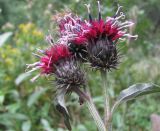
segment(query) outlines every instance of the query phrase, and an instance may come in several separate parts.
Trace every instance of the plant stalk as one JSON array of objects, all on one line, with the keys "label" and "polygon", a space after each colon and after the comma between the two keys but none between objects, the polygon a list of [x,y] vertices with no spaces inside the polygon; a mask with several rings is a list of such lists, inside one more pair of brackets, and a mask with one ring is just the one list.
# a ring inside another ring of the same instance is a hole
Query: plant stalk
[{"label": "plant stalk", "polygon": [[104,103],[104,122],[106,129],[111,130],[109,129],[110,127],[111,121],[111,117],[110,106],[109,93],[108,88],[110,87],[107,87],[107,75],[106,71],[101,71],[102,82],[103,86],[102,84],[103,89]]},{"label": "plant stalk", "polygon": [[87,98],[90,98],[86,100],[86,103],[90,113],[92,116],[96,124],[99,131],[106,131],[105,125],[104,124],[97,110],[91,97],[89,93],[90,92],[87,93],[89,97]]}]

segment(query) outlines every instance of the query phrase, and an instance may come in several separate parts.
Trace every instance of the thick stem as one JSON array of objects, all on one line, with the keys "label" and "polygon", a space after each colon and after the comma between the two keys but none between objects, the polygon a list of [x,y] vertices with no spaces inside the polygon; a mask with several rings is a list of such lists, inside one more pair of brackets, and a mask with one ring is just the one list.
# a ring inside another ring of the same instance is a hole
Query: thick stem
[{"label": "thick stem", "polygon": [[107,129],[109,130],[110,125],[111,121],[110,119],[111,117],[110,107],[109,96],[109,91],[107,89],[110,87],[107,87],[107,75],[106,71],[101,71],[102,82],[103,86],[102,84],[103,89],[104,101],[105,101],[104,105],[105,103],[104,108],[104,123]]},{"label": "thick stem", "polygon": [[90,113],[92,116],[96,124],[99,131],[106,131],[105,125],[104,124],[97,110],[91,97],[89,93],[87,93],[89,97],[89,98],[90,99],[86,100],[87,106],[90,112]]}]

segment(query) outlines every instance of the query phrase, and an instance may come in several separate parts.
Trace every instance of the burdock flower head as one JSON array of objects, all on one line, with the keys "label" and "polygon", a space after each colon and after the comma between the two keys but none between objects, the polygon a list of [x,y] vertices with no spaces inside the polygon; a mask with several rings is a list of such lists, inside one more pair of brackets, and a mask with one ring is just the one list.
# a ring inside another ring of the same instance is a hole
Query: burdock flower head
[{"label": "burdock flower head", "polygon": [[66,93],[70,93],[74,92],[79,96],[80,104],[86,99],[87,99],[87,97],[84,92],[80,90],[81,86],[83,89],[85,86],[86,80],[84,74],[84,73],[80,68],[79,64],[76,62],[74,57],[69,50],[68,46],[64,44],[60,43],[58,44],[54,44],[51,35],[50,35],[46,37],[48,42],[52,45],[48,48],[49,49],[43,50],[38,49],[38,54],[33,54],[39,57],[39,61],[34,63],[35,64],[27,64],[27,69],[31,68],[31,70],[27,72],[30,73],[36,70],[40,69],[40,73],[36,76],[31,79],[31,81],[35,81],[40,75],[52,75],[55,77],[54,84],[55,82],[57,92],[55,100],[56,100],[56,107],[58,111],[64,115],[65,119],[65,123],[69,130],[71,127],[69,123],[69,116],[65,103],[64,97]]},{"label": "burdock flower head", "polygon": [[31,68],[31,70],[27,72],[30,73],[36,70],[40,69],[40,73],[36,76],[31,79],[31,81],[35,81],[40,75],[54,75],[56,79],[55,78],[55,82],[57,86],[57,88],[65,88],[67,89],[66,92],[69,92],[73,90],[75,91],[75,88],[83,86],[85,83],[85,79],[84,74],[81,70],[78,63],[75,59],[73,55],[71,53],[68,46],[65,44],[59,43],[61,44],[54,44],[51,35],[50,35],[46,37],[47,41],[52,45],[48,48],[49,49],[43,50],[38,49],[38,54],[33,54],[39,57],[39,61],[32,64],[27,64],[27,69]]},{"label": "burdock flower head", "polygon": [[71,55],[66,45],[62,44],[55,44],[48,48],[49,49],[43,50],[37,49],[38,54],[33,53],[34,55],[39,57],[39,61],[32,64],[27,64],[27,69],[32,68],[26,73],[30,73],[36,70],[40,69],[40,73],[36,76],[31,79],[32,82],[36,80],[40,75],[49,75],[53,74],[56,70],[56,65],[58,65],[60,60],[64,60],[70,57],[71,57]]},{"label": "burdock flower head", "polygon": [[[64,19],[60,24],[60,29],[63,37],[73,41],[72,44],[77,45],[81,44],[82,45],[86,45],[86,50],[88,54],[88,58],[90,63],[93,68],[96,68],[102,70],[109,70],[112,68],[116,68],[116,67],[118,63],[119,55],[118,56],[117,46],[118,40],[123,40],[126,38],[137,38],[137,35],[134,36],[127,33],[127,28],[134,25],[135,24],[131,21],[124,21],[125,17],[124,13],[121,10],[122,6],[118,6],[118,9],[114,16],[110,17],[109,16],[104,20],[102,19],[101,12],[100,2],[98,0],[98,19],[94,19],[92,18],[90,8],[90,4],[86,5],[88,10],[89,18],[89,20],[83,20],[85,21],[79,20],[76,16],[76,18],[71,15],[69,16],[65,16],[70,19],[68,21],[65,17]],[[63,21],[66,20],[65,22]]]},{"label": "burdock flower head", "polygon": [[83,24],[85,27],[85,23],[81,20],[81,18],[76,15],[74,15],[71,13],[70,13],[66,15],[62,18],[61,17],[57,20],[58,22],[58,23],[60,30],[60,38],[61,36],[60,40],[63,41],[63,42],[68,44],[70,52],[74,55],[77,60],[87,61],[86,60],[88,54],[86,49],[86,45],[87,39],[83,35],[82,33],[83,31],[81,27]]}]

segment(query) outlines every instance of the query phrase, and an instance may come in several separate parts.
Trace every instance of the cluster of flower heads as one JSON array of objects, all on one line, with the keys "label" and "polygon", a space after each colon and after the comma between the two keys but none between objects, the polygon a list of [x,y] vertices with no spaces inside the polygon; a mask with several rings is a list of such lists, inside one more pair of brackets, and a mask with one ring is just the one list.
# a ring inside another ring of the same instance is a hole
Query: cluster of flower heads
[{"label": "cluster of flower heads", "polygon": [[89,63],[92,68],[98,69],[102,71],[108,71],[112,69],[117,67],[119,60],[119,56],[117,48],[117,44],[119,40],[125,40],[125,38],[137,38],[137,35],[134,36],[127,33],[127,28],[135,24],[131,21],[125,21],[125,15],[121,10],[122,6],[118,6],[118,9],[114,16],[111,17],[107,16],[105,20],[102,19],[100,2],[98,0],[98,18],[93,20],[90,9],[90,5],[86,5],[88,10],[89,20],[83,20],[78,16],[71,13],[68,14],[63,17],[58,18],[58,22],[60,34],[59,40],[55,44],[51,35],[46,36],[46,40],[52,45],[48,49],[44,50],[38,49],[35,55],[39,57],[39,61],[32,64],[27,64],[27,69],[31,68],[30,72],[40,69],[41,70],[39,74],[31,79],[31,81],[35,81],[40,75],[55,75],[55,82],[58,89],[65,89],[64,93],[71,92],[76,92],[79,96],[82,101],[82,93],[84,97],[86,95],[78,88],[84,86],[85,86],[85,76],[78,63],[85,62]]},{"label": "cluster of flower heads", "polygon": [[[42,53],[44,56],[37,55],[40,56],[40,61],[33,64],[28,64],[28,68],[32,67],[31,72],[38,69],[41,69],[41,74],[45,74],[49,75],[54,73],[56,69],[56,65],[61,61],[68,58],[73,57],[77,60],[81,60],[84,62],[89,62],[92,67],[103,70],[109,70],[112,68],[116,68],[118,61],[119,56],[116,46],[119,40],[125,40],[125,38],[137,38],[137,35],[134,36],[127,33],[127,28],[135,24],[131,21],[125,21],[125,15],[121,10],[122,6],[118,6],[118,10],[116,11],[115,15],[111,17],[107,16],[105,20],[102,19],[100,2],[98,1],[98,19],[93,19],[91,15],[90,4],[86,5],[88,10],[89,20],[83,20],[78,16],[70,13],[58,19],[58,23],[60,32],[60,37],[57,43],[59,44],[54,44],[53,40],[51,35],[47,36],[46,39],[51,45],[48,49],[44,51],[38,49],[38,52]],[[35,80],[40,74],[35,77],[31,80]]]},{"label": "cluster of flower heads", "polygon": [[118,6],[118,9],[114,16],[111,17],[107,16],[105,20],[102,19],[100,2],[98,0],[98,17],[97,19],[93,19],[91,15],[90,6],[91,5],[86,5],[88,10],[89,18],[89,20],[83,20],[79,17],[75,15],[71,14],[66,15],[64,18],[60,18],[59,23],[60,30],[61,36],[60,40],[67,44],[72,52],[76,57],[89,62],[92,67],[97,69],[104,70],[109,70],[112,68],[116,68],[118,61],[119,56],[117,51],[116,44],[120,41],[118,40],[123,41],[127,38],[132,38],[136,39],[137,35],[133,36],[133,35],[127,33],[127,28],[132,26],[135,24],[131,21],[125,21],[125,16],[123,12],[121,10],[122,6]]}]

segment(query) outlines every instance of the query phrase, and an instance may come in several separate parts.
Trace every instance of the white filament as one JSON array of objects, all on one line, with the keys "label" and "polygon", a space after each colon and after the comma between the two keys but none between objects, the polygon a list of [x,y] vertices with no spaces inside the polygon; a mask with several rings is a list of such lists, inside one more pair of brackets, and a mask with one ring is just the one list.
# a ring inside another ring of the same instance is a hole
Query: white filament
[{"label": "white filament", "polygon": [[40,49],[37,49],[36,48],[37,52],[44,54],[46,52]]},{"label": "white filament", "polygon": [[127,29],[126,29],[122,31],[117,32],[119,33],[117,34],[122,34],[120,33],[125,34],[127,31]]},{"label": "white filament", "polygon": [[122,42],[126,41],[126,38],[120,38],[118,39]]},{"label": "white filament", "polygon": [[110,26],[112,27],[116,26],[117,24],[117,26],[121,23],[119,21],[115,20],[115,22]]},{"label": "white filament", "polygon": [[36,62],[32,64],[25,64],[27,65],[27,69],[31,67],[34,67],[38,65],[39,63],[40,65],[40,62]]},{"label": "white filament", "polygon": [[[45,38],[48,43],[52,46],[53,46],[53,41],[52,43],[53,39],[51,35],[52,34],[47,35],[49,36],[45,36],[47,37]],[[50,32],[49,29],[48,32]]]},{"label": "white filament", "polygon": [[85,4],[85,5],[87,8],[89,15],[91,13],[90,8],[90,4]]},{"label": "white filament", "polygon": [[100,1],[97,1],[98,5],[98,11],[101,12],[101,8]]},{"label": "white filament", "polygon": [[34,56],[41,58],[43,56],[38,55],[40,54],[32,53]]},{"label": "white filament", "polygon": [[138,37],[138,35],[125,34],[123,35],[129,38],[135,38],[135,41]]},{"label": "white filament", "polygon": [[49,62],[47,66],[48,68],[51,62],[52,56],[49,58]]},{"label": "white filament", "polygon": [[118,7],[117,11],[115,15],[118,15],[119,12],[122,7],[123,6],[118,5]]},{"label": "white filament", "polygon": [[120,30],[124,28],[129,27],[134,25],[134,23],[130,23],[127,25],[125,25],[118,28]]},{"label": "white filament", "polygon": [[121,19],[125,19],[125,16],[123,12],[121,12],[119,17],[114,18],[117,20]]},{"label": "white filament", "polygon": [[41,67],[39,66],[33,68],[29,71],[25,73],[30,73],[34,71],[39,69]]},{"label": "white filament", "polygon": [[40,78],[40,74],[37,75],[30,80],[32,82],[34,82],[39,76]]}]

